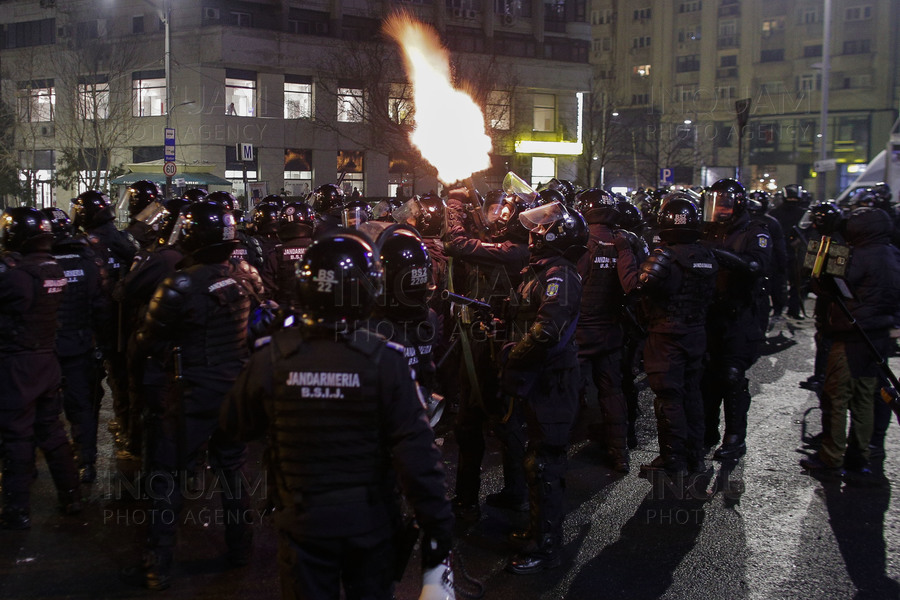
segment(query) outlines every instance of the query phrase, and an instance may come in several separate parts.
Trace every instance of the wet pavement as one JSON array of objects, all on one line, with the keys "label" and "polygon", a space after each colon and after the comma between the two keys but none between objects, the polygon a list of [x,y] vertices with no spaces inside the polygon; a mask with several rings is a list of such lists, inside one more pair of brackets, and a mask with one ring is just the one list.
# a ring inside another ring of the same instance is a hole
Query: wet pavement
[{"label": "wet pavement", "polygon": [[[574,434],[566,492],[568,510],[563,566],[526,577],[505,573],[504,564],[515,548],[505,539],[511,527],[521,524],[525,516],[484,506],[479,522],[457,528],[458,598],[482,596],[489,599],[633,599],[652,598],[732,600],[738,598],[900,598],[900,518],[891,508],[891,482],[897,477],[900,454],[896,422],[889,432],[882,484],[864,485],[839,479],[821,480],[808,476],[797,464],[807,448],[804,439],[820,430],[816,396],[796,385],[813,370],[812,321],[782,321],[770,335],[769,353],[750,372],[752,400],[747,456],[730,471],[717,464],[712,476],[681,494],[676,486],[639,479],[637,466],[656,456],[655,426],[650,391],[642,388],[638,448],[632,452],[632,473],[622,477],[602,466],[598,447],[587,439],[583,423]],[[268,517],[255,524],[254,553],[249,567],[227,569],[218,501],[210,500],[213,480],[188,503],[182,516],[171,589],[156,594],[123,583],[118,571],[138,561],[147,505],[131,498],[135,488],[134,463],[115,461],[111,439],[103,426],[98,482],[92,486],[84,513],[72,518],[57,513],[54,490],[42,460],[33,489],[32,530],[24,532],[0,531],[0,599],[33,598],[279,598],[275,532]],[[499,454],[493,442],[485,465],[482,495],[500,490]],[[397,589],[396,598],[417,599],[420,579],[415,557]],[[453,483],[456,447],[451,433],[439,438]],[[260,511],[264,506],[265,484],[253,476]],[[261,451],[256,446],[252,468],[258,468]],[[103,423],[110,417],[105,399]]]}]

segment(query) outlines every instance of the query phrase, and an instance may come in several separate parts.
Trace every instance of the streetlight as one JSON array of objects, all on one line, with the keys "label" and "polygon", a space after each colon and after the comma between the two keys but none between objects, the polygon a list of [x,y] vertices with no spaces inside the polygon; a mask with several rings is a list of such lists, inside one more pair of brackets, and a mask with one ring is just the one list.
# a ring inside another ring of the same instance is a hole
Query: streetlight
[{"label": "streetlight", "polygon": [[[827,127],[830,79],[830,44],[832,0],[824,0],[823,38],[822,55],[823,59],[821,64],[822,76],[822,100],[820,120],[820,132],[817,137],[820,138],[819,159],[822,170],[826,168],[824,162],[827,158]],[[826,170],[817,171],[817,192],[818,200],[824,201],[826,194]]]}]

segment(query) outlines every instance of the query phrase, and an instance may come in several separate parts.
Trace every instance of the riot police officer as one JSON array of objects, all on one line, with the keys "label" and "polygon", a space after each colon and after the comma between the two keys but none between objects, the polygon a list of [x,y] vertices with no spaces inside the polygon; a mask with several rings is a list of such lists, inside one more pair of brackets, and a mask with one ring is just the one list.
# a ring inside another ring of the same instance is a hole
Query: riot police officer
[{"label": "riot police officer", "polygon": [[341,226],[341,214],[344,203],[344,192],[340,187],[334,184],[323,184],[313,190],[311,205],[317,216],[317,230],[319,234],[327,233]]},{"label": "riot police officer", "polygon": [[778,220],[768,214],[769,204],[769,194],[764,190],[753,190],[748,193],[747,210],[752,219],[762,222],[768,229],[772,243],[772,258],[766,282],[767,294],[763,296],[760,316],[763,320],[764,329],[768,329],[769,315],[769,308],[774,319],[781,316],[788,301],[787,285],[788,271],[788,259],[784,233]]},{"label": "riot police officer", "polygon": [[700,390],[703,357],[706,347],[706,313],[713,296],[718,265],[711,250],[699,242],[702,222],[699,209],[688,194],[679,191],[668,194],[658,216],[661,243],[641,266],[640,284],[644,315],[649,333],[644,348],[644,366],[650,387],[653,391],[660,453],[651,463],[641,466],[642,475],[658,470],[673,475],[689,470],[693,472],[705,471],[703,444],[704,428],[703,400]]},{"label": "riot police officer", "polygon": [[514,399],[524,419],[527,433],[526,470],[529,488],[530,524],[527,530],[513,533],[513,537],[527,543],[525,549],[510,561],[507,568],[515,574],[528,574],[559,565],[561,561],[562,525],[564,514],[564,492],[569,436],[578,408],[578,361],[575,338],[575,330],[581,305],[582,284],[575,264],[587,250],[588,227],[581,215],[559,203],[554,203],[524,211],[519,220],[529,232],[530,267],[511,304],[513,313],[512,336],[502,373],[502,391]]},{"label": "riot police officer", "polygon": [[96,256],[83,238],[74,238],[71,233],[71,221],[63,210],[53,207],[42,211],[50,220],[54,238],[52,253],[67,279],[67,284],[58,313],[59,327],[56,338],[56,350],[63,378],[63,405],[66,417],[70,424],[81,481],[90,484],[96,479],[97,437],[99,407],[103,394],[101,389],[102,373],[97,354],[97,348],[109,332],[103,329],[109,309],[109,298],[104,292],[106,272],[102,260]]},{"label": "riot police officer", "polygon": [[622,386],[621,360],[624,343],[623,312],[626,294],[632,291],[638,282],[638,262],[628,236],[616,228],[620,217],[617,198],[605,190],[594,188],[580,192],[575,205],[588,224],[590,235],[587,253],[579,260],[578,268],[583,284],[582,305],[576,335],[582,372],[583,387],[587,387],[587,377],[591,377],[596,387],[602,418],[602,433],[600,442],[604,445],[610,467],[621,474],[629,471],[627,443],[628,413]]},{"label": "riot police officer", "polygon": [[0,433],[4,445],[1,527],[7,529],[28,529],[30,525],[30,487],[34,477],[36,446],[43,452],[58,493],[61,510],[68,515],[81,511],[79,479],[70,445],[61,421],[60,366],[55,354],[55,336],[57,329],[57,314],[67,282],[63,271],[50,254],[52,240],[51,225],[41,212],[31,207],[15,207],[6,210],[0,218],[0,240],[4,253],[0,259],[0,359]]},{"label": "riot police officer", "polygon": [[251,302],[250,293],[233,275],[233,267],[229,260],[235,244],[235,219],[231,212],[214,202],[200,201],[189,205],[179,218],[180,245],[192,263],[163,281],[155,293],[144,322],[138,333],[138,342],[146,352],[164,364],[169,376],[165,410],[156,440],[150,440],[151,486],[152,508],[149,515],[147,545],[141,566],[124,573],[128,579],[154,590],[167,589],[176,538],[176,524],[183,502],[185,474],[194,470],[203,444],[207,445],[210,464],[226,491],[222,497],[229,561],[234,565],[246,564],[249,559],[252,533],[248,510],[250,497],[241,471],[246,458],[246,445],[227,436],[218,426],[218,413],[223,400],[248,357],[247,328]]},{"label": "riot police officer", "polygon": [[276,231],[280,242],[266,258],[261,274],[264,285],[279,306],[289,307],[292,296],[292,289],[295,276],[294,268],[312,242],[316,222],[314,210],[304,202],[293,201],[287,203],[280,212]]},{"label": "riot police officer", "polygon": [[722,179],[713,184],[705,193],[703,215],[707,228],[703,237],[714,246],[720,269],[717,278],[715,298],[708,312],[707,325],[707,359],[701,385],[706,415],[705,445],[712,446],[719,440],[719,408],[724,407],[725,430],[721,445],[715,452],[714,457],[721,460],[737,459],[744,455],[748,413],[751,400],[746,372],[759,357],[764,334],[759,316],[760,296],[764,293],[763,278],[769,267],[771,258],[771,238],[764,225],[751,219],[746,210],[746,195],[743,186],[734,179]]},{"label": "riot police officer", "polygon": [[301,326],[275,332],[269,345],[256,351],[228,396],[222,412],[222,428],[246,440],[267,437],[269,445],[267,469],[276,484],[277,518],[282,595],[286,598],[338,598],[342,584],[348,598],[390,598],[395,561],[393,537],[397,527],[397,483],[404,492],[424,533],[423,567],[430,570],[449,556],[453,517],[446,496],[445,473],[402,349],[355,325],[369,315],[383,276],[374,248],[358,234],[341,232],[320,238],[309,247],[297,270],[296,304],[302,313]]},{"label": "riot police officer", "polygon": [[153,182],[145,180],[139,180],[130,185],[126,190],[119,204],[119,210],[126,209],[129,217],[129,223],[125,231],[137,244],[141,248],[147,248],[156,241],[157,231],[152,228],[152,223],[148,223],[146,218],[141,218],[141,213],[154,203],[161,204],[164,200],[158,186]]},{"label": "riot police officer", "polygon": [[806,315],[802,305],[805,294],[805,280],[800,274],[803,258],[806,251],[806,241],[798,231],[797,227],[810,203],[806,200],[807,192],[798,184],[786,185],[782,192],[783,202],[771,210],[770,215],[778,221],[784,234],[787,253],[788,297],[787,310],[787,316],[796,319],[802,319]]}]

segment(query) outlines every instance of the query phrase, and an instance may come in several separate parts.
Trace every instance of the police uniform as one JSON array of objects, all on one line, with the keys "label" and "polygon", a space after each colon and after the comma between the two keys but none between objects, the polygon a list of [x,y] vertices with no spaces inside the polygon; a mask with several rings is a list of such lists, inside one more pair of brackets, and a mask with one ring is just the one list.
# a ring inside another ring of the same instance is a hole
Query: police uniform
[{"label": "police uniform", "polygon": [[64,272],[48,252],[32,252],[24,255],[13,253],[5,254],[0,261],[0,358],[0,433],[4,447],[2,492],[4,509],[0,521],[4,527],[25,528],[29,526],[30,487],[34,477],[36,446],[42,450],[63,507],[72,507],[80,501],[79,482],[70,444],[61,421],[60,368],[55,352],[55,336],[57,329],[57,314],[67,282]]},{"label": "police uniform", "polygon": [[668,243],[663,241],[653,255],[666,254],[670,268],[667,276],[656,284],[644,283],[643,311],[648,335],[643,351],[644,367],[650,387],[655,394],[654,409],[656,414],[661,460],[654,466],[671,471],[678,471],[688,467],[695,472],[703,467],[704,410],[700,386],[703,356],[706,348],[706,323],[707,309],[713,297],[718,264],[711,250],[700,243]]},{"label": "police uniform", "polygon": [[286,307],[290,306],[292,299],[292,285],[295,275],[294,271],[297,263],[303,256],[306,250],[312,242],[312,236],[300,236],[285,241],[275,246],[266,257],[260,274],[265,287],[270,293],[273,299],[281,306]]},{"label": "police uniform", "polygon": [[218,414],[225,394],[229,391],[248,355],[247,324],[251,301],[249,293],[234,275],[235,265],[226,263],[197,264],[178,271],[158,287],[138,336],[140,346],[164,364],[170,378],[158,438],[150,441],[152,508],[149,518],[148,552],[145,559],[148,587],[166,588],[174,548],[177,518],[183,503],[182,480],[171,481],[165,474],[182,474],[195,470],[201,448],[208,443],[209,462],[229,492],[222,495],[229,559],[235,564],[245,563],[248,558],[252,533],[248,519],[249,495],[240,473],[246,459],[246,445],[229,437],[218,426]]},{"label": "police uniform", "polygon": [[392,539],[397,526],[396,475],[426,537],[450,541],[452,516],[446,494],[442,462],[401,349],[385,343],[381,337],[361,329],[336,336],[333,329],[310,330],[295,328],[275,332],[270,344],[256,351],[227,398],[222,413],[222,429],[245,440],[267,436],[269,443],[267,467],[277,489],[276,525],[279,531],[279,560],[284,598],[337,598],[342,581],[348,598],[389,598],[395,558]]},{"label": "police uniform", "polygon": [[533,257],[511,308],[513,312],[512,335],[514,341],[503,369],[502,383],[504,392],[516,399],[526,424],[527,438],[526,470],[530,493],[531,525],[525,537],[530,538],[543,559],[558,561],[564,513],[564,480],[570,431],[578,408],[578,363],[575,333],[582,297],[582,284],[574,264],[561,256]]},{"label": "police uniform", "polygon": [[97,354],[97,348],[109,334],[106,328],[110,300],[104,291],[106,272],[102,260],[94,254],[85,240],[68,238],[55,243],[52,250],[54,258],[63,271],[67,284],[58,313],[59,326],[56,339],[56,348],[63,379],[63,405],[81,466],[83,481],[90,482],[95,478],[94,466],[97,456],[98,413],[103,393],[101,386],[102,370]]},{"label": "police uniform", "polygon": [[763,279],[771,261],[771,238],[764,225],[752,220],[747,212],[742,212],[732,224],[710,229],[705,237],[717,248],[721,248],[738,256],[740,264],[728,264],[720,259],[714,300],[709,309],[707,320],[707,359],[701,384],[706,418],[705,445],[711,446],[717,443],[720,407],[724,408],[725,432],[723,438],[726,444],[743,454],[749,408],[751,400],[746,372],[759,357],[764,336],[759,315],[760,297],[764,292]]}]

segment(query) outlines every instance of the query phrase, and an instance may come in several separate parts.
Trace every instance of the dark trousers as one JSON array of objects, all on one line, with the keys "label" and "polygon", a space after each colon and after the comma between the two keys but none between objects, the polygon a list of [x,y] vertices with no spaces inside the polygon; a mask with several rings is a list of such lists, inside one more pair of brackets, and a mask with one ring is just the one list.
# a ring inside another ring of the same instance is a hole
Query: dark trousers
[{"label": "dark trousers", "polygon": [[101,385],[102,377],[100,366],[92,350],[85,353],[73,356],[59,357],[62,374],[63,406],[66,418],[69,422],[72,438],[78,453],[81,464],[92,464],[96,462],[97,454],[97,437],[99,409],[103,393]]},{"label": "dark trousers", "polygon": [[599,406],[601,411],[602,427],[604,442],[608,448],[619,449],[625,449],[626,445],[628,426],[628,409],[622,387],[622,354],[620,348],[610,352],[602,352],[598,350],[594,350],[589,353],[580,353],[579,357],[583,387],[587,386],[587,380],[590,376],[597,389]]},{"label": "dark trousers", "polygon": [[346,600],[390,600],[393,596],[393,578],[395,555],[392,538],[381,533],[376,533],[347,538],[310,538],[296,536],[283,530],[279,532],[278,560],[283,600],[340,600],[342,585]]},{"label": "dark trousers", "polygon": [[60,383],[61,379],[59,363],[54,353],[49,351],[17,354],[0,357],[0,430],[0,438],[4,443],[3,503],[6,508],[28,510],[30,499],[30,487],[34,478],[35,460],[35,447],[41,448],[55,485],[60,494],[76,490],[79,484],[71,447],[60,418],[61,407]]},{"label": "dark trousers", "polygon": [[687,334],[650,333],[644,348],[644,365],[649,384],[655,395],[654,406],[657,419],[659,445],[662,456],[679,460],[690,458],[697,459],[703,455],[704,414],[700,383],[702,372],[702,360],[706,345],[706,333],[702,327],[697,330]]}]

